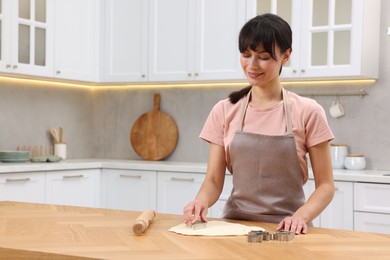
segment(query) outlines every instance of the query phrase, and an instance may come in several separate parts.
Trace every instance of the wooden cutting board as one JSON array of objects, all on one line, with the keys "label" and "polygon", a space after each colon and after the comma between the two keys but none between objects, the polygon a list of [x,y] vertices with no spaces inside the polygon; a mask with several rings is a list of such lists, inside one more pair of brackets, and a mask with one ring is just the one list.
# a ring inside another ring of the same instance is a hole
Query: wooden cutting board
[{"label": "wooden cutting board", "polygon": [[154,94],[154,100],[153,111],[145,113],[138,118],[133,125],[130,134],[130,138],[131,144],[136,153],[142,158],[146,160],[160,160],[165,158],[172,153],[176,146],[178,138],[178,129],[175,120],[169,115],[161,111],[160,110],[160,101],[161,99],[160,94]]}]

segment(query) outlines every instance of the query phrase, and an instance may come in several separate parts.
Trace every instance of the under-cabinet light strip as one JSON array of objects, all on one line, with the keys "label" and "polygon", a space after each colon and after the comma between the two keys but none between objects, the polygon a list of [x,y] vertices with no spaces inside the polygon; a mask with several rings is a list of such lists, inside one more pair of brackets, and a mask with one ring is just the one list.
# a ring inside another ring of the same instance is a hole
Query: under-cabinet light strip
[{"label": "under-cabinet light strip", "polygon": [[[141,84],[143,83],[135,84],[118,84],[106,85],[98,83],[97,84],[91,83],[82,83],[62,82],[38,79],[29,79],[0,76],[0,83],[13,83],[26,85],[43,86],[52,86],[76,88],[86,88],[94,90],[119,89],[128,89],[132,88],[137,89],[148,89],[152,88],[156,89],[163,88],[184,88],[193,87],[200,88],[223,87],[244,87],[249,84],[245,82],[218,82],[186,83],[165,83]],[[282,81],[283,86],[302,86],[313,85],[318,86],[320,85],[324,86],[337,85],[339,86],[344,84],[349,85],[353,84],[358,85],[364,85],[376,83],[376,80],[366,79],[361,80],[357,79],[355,80],[329,80],[307,81]]]}]

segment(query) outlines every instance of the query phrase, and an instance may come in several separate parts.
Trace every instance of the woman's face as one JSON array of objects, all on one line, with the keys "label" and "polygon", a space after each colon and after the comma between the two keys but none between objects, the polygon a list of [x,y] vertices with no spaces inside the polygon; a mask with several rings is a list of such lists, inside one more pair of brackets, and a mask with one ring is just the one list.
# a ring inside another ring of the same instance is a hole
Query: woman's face
[{"label": "woman's face", "polygon": [[265,51],[261,43],[255,51],[249,49],[240,55],[240,60],[242,68],[247,78],[250,85],[255,86],[262,86],[271,83],[279,78],[279,73],[281,66],[287,62],[290,55],[290,49],[287,50],[286,53],[281,53],[279,46],[275,45],[275,52],[276,60],[272,58],[271,54]]}]

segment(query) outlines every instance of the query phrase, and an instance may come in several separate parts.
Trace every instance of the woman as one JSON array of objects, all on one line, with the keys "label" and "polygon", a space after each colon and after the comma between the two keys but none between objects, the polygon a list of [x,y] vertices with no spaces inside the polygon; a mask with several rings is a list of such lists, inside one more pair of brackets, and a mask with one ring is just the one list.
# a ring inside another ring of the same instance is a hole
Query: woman
[{"label": "woman", "polygon": [[[247,22],[241,30],[239,37],[240,62],[250,86],[239,91],[231,93],[228,99],[218,102],[212,110],[199,137],[210,143],[210,147],[207,172],[204,182],[194,201],[190,202],[184,209],[184,222],[195,223],[199,218],[203,221],[207,221],[206,217],[208,210],[218,199],[223,187],[226,166],[233,175],[233,188],[224,210],[224,218],[278,223],[277,230],[288,230],[297,234],[306,233],[312,220],[322,212],[333,198],[334,190],[329,143],[334,137],[328,125],[323,108],[313,100],[299,96],[284,89],[281,84],[279,76],[291,53],[292,34],[290,26],[277,15],[265,14],[256,17]],[[309,153],[315,180],[316,189],[306,203],[303,191],[303,186],[308,177],[306,153]]]}]

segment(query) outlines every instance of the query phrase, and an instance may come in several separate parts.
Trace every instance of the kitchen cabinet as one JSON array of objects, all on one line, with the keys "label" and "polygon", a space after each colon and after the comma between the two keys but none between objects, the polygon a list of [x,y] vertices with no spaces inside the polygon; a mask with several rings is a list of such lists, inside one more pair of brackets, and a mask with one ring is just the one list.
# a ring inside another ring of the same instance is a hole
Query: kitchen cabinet
[{"label": "kitchen cabinet", "polygon": [[101,169],[89,169],[87,170],[54,171],[46,174],[46,183],[45,202],[49,204],[53,204],[77,206],[96,207],[100,207],[100,177]]},{"label": "kitchen cabinet", "polygon": [[157,176],[158,180],[157,195],[157,211],[160,213],[179,214],[183,214],[183,209],[189,202],[194,200],[200,188],[206,174],[192,173],[170,172],[158,172]]},{"label": "kitchen cabinet", "polygon": [[29,1],[1,0],[0,21],[1,21],[0,58],[0,72],[21,74],[37,76],[52,76],[53,66],[54,12],[53,13],[54,4],[54,0]]},{"label": "kitchen cabinet", "polygon": [[148,29],[149,7],[149,0],[127,0],[122,1],[112,0],[107,0],[105,4],[105,30],[104,63],[103,61],[104,73],[103,80],[106,82],[138,82],[147,81],[148,71],[147,73],[148,55]]},{"label": "kitchen cabinet", "polygon": [[151,0],[149,23],[149,81],[181,81],[214,80],[244,79],[239,61],[238,38],[239,31],[246,20],[246,1],[238,0]]},{"label": "kitchen cabinet", "polygon": [[14,201],[25,202],[44,203],[45,199],[45,172],[30,172],[28,173],[20,173],[0,174],[0,201]]},{"label": "kitchen cabinet", "polygon": [[379,56],[380,4],[380,0],[350,0],[342,1],[330,0],[326,1],[278,0],[257,0],[255,4],[257,5],[256,9],[258,14],[269,12],[278,14],[286,20],[291,25],[293,33],[293,52],[289,63],[283,69],[282,78],[288,79],[305,78],[378,78]]},{"label": "kitchen cabinet", "polygon": [[99,64],[99,32],[100,4],[101,0],[85,0],[81,1],[75,0],[55,0],[55,38],[54,77],[58,78],[93,82],[98,80]]},{"label": "kitchen cabinet", "polygon": [[102,169],[102,207],[106,208],[115,209],[126,210],[143,211],[149,209],[157,209],[157,173],[153,171],[125,170],[109,169]]},{"label": "kitchen cabinet", "polygon": [[390,203],[388,199],[390,196],[390,185],[383,184],[369,183],[354,183],[354,218],[355,216],[354,230],[361,231],[365,231],[383,233],[390,234],[390,220],[389,216],[390,212]]},{"label": "kitchen cabinet", "polygon": [[222,217],[224,209],[224,207],[229,197],[230,197],[233,186],[233,175],[229,174],[225,176],[224,186],[220,196],[216,203],[209,209],[209,214],[211,217],[220,218]]},{"label": "kitchen cabinet", "polygon": [[[332,201],[322,213],[317,218],[313,220],[313,226],[318,227],[327,228],[331,228],[349,230],[353,230],[353,182],[334,181],[335,189],[335,193]],[[306,199],[308,199],[315,189],[315,183],[313,179],[309,179],[307,183],[304,186],[304,191]]]}]

